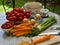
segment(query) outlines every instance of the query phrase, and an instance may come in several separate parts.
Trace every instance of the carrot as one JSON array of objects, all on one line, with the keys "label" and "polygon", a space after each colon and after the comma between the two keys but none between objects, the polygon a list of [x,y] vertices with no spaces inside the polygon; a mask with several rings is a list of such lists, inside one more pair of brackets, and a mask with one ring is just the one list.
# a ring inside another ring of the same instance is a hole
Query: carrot
[{"label": "carrot", "polygon": [[18,24],[20,25],[15,25],[14,28],[19,28],[25,25],[26,24]]},{"label": "carrot", "polygon": [[26,24],[31,24],[29,23],[23,23],[19,25],[24,26]]},{"label": "carrot", "polygon": [[13,35],[15,35],[19,33],[28,32],[32,32],[30,31],[17,31],[19,32],[14,32]]},{"label": "carrot", "polygon": [[27,24],[24,25],[26,26],[32,26],[31,23],[27,23]]},{"label": "carrot", "polygon": [[26,26],[22,26],[18,25],[20,26],[14,26],[14,29],[20,29],[25,27]]},{"label": "carrot", "polygon": [[27,27],[32,27],[31,23],[25,23],[17,25],[16,26],[15,24],[14,29],[18,29],[23,28],[26,26]]},{"label": "carrot", "polygon": [[[23,26],[28,23],[22,23],[20,24],[19,25]],[[18,25],[17,25],[17,26],[18,26]]]},{"label": "carrot", "polygon": [[26,27],[27,28],[18,29],[14,29],[10,31],[11,33],[19,31],[29,31],[30,30],[31,32],[32,28]]},{"label": "carrot", "polygon": [[27,32],[24,32],[18,33],[15,35],[16,37],[23,36],[25,34],[31,33],[31,31]]},{"label": "carrot", "polygon": [[15,26],[14,29],[20,29],[25,27],[29,27],[32,28],[32,25],[26,25],[22,26]]},{"label": "carrot", "polygon": [[39,38],[38,38],[33,41],[29,43],[30,45],[39,43],[47,40],[51,38],[51,35],[46,35],[44,36],[43,36]]}]

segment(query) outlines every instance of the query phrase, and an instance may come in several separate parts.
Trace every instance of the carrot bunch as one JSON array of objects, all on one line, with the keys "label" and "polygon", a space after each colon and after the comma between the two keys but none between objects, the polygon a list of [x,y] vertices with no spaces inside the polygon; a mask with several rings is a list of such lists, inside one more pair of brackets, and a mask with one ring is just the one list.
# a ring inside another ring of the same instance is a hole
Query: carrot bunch
[{"label": "carrot bunch", "polygon": [[31,33],[32,31],[32,27],[31,23],[21,23],[23,24],[16,25],[15,24],[14,29],[13,29],[9,32],[13,34],[11,35],[18,36],[23,36],[25,34]]}]

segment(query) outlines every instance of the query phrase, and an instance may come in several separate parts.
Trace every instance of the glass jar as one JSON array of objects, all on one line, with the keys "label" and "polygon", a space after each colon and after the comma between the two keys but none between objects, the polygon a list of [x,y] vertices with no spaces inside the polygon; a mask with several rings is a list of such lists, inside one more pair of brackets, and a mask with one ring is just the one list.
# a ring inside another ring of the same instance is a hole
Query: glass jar
[{"label": "glass jar", "polygon": [[49,14],[49,10],[47,9],[43,9],[43,7],[40,11],[40,13],[43,18],[47,18],[49,16],[48,12]]}]

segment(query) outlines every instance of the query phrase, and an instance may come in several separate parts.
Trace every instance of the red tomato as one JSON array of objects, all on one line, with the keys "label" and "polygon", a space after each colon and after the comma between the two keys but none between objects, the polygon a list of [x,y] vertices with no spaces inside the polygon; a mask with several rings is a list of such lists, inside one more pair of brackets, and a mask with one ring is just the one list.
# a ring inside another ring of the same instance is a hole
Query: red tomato
[{"label": "red tomato", "polygon": [[26,13],[26,17],[29,18],[30,17],[30,13]]},{"label": "red tomato", "polygon": [[30,11],[28,10],[24,11],[27,13],[30,13]]},{"label": "red tomato", "polygon": [[20,15],[18,12],[16,15],[17,19]]},{"label": "red tomato", "polygon": [[25,15],[24,18],[27,18]]},{"label": "red tomato", "polygon": [[11,14],[10,12],[6,12],[6,15]]},{"label": "red tomato", "polygon": [[5,29],[12,28],[10,27],[14,26],[14,23],[12,22],[8,21],[4,23],[4,25],[3,23],[1,27]]},{"label": "red tomato", "polygon": [[6,19],[11,21],[11,17],[6,17]]},{"label": "red tomato", "polygon": [[14,11],[14,14],[18,14],[18,12],[16,11]]},{"label": "red tomato", "polygon": [[19,8],[19,12],[24,12],[24,9],[23,8]]},{"label": "red tomato", "polygon": [[17,17],[19,16],[19,13],[15,11],[14,12],[13,14]]},{"label": "red tomato", "polygon": [[7,28],[10,28],[9,24],[8,26],[7,24]]},{"label": "red tomato", "polygon": [[14,24],[14,23],[9,21],[7,22],[6,23],[7,27],[9,25],[11,28]]},{"label": "red tomato", "polygon": [[15,14],[11,14],[11,16],[15,16]]},{"label": "red tomato", "polygon": [[24,14],[23,13],[19,13],[20,15],[20,17],[24,17]]},{"label": "red tomato", "polygon": [[9,17],[8,20],[12,21],[12,17]]},{"label": "red tomato", "polygon": [[20,17],[19,16],[18,21],[22,21],[23,19],[24,18]]},{"label": "red tomato", "polygon": [[16,21],[17,19],[17,17],[15,16],[11,16],[10,19],[12,21]]},{"label": "red tomato", "polygon": [[12,16],[12,20],[15,21],[17,20],[17,17],[16,16]]},{"label": "red tomato", "polygon": [[7,17],[5,18],[9,20],[9,16],[5,16]]},{"label": "red tomato", "polygon": [[13,26],[10,22],[9,26],[12,27]]}]

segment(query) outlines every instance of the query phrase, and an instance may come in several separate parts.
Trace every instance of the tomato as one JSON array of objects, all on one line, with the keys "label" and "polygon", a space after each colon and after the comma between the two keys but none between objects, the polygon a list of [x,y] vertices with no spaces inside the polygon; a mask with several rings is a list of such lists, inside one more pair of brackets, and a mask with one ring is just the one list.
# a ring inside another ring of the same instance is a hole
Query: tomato
[{"label": "tomato", "polygon": [[18,12],[16,15],[17,19],[20,15]]},{"label": "tomato", "polygon": [[10,12],[6,12],[6,15],[11,14]]},{"label": "tomato", "polygon": [[26,17],[29,18],[30,17],[30,13],[26,13]]},{"label": "tomato", "polygon": [[11,21],[11,17],[6,17],[6,19]]},{"label": "tomato", "polygon": [[10,28],[9,24],[8,26],[7,24],[7,28]]},{"label": "tomato", "polygon": [[16,16],[12,16],[12,20],[15,21],[17,20],[17,17]]},{"label": "tomato", "polygon": [[27,13],[30,13],[30,11],[28,10],[24,11]]},{"label": "tomato", "polygon": [[24,18],[27,18],[25,15]]},{"label": "tomato", "polygon": [[17,17],[16,16],[13,16],[9,17],[9,20],[12,21],[16,21],[17,19]]},{"label": "tomato", "polygon": [[2,24],[1,28],[6,29],[8,29],[14,26],[14,23],[10,21],[5,22],[4,24]]},{"label": "tomato", "polygon": [[20,17],[24,17],[24,14],[23,13],[19,13],[20,15]]},{"label": "tomato", "polygon": [[19,8],[19,12],[24,12],[24,9],[23,8]]},{"label": "tomato", "polygon": [[18,12],[16,11],[14,11],[14,14],[18,14]]},{"label": "tomato", "polygon": [[6,19],[7,19],[11,21],[21,21],[25,18],[29,18],[30,16],[30,11],[29,10],[25,10],[22,8],[13,8],[13,10],[9,12],[6,12],[6,16],[7,14]]},{"label": "tomato", "polygon": [[13,26],[10,22],[9,26],[12,27]]},{"label": "tomato", "polygon": [[18,21],[22,21],[23,19],[24,18],[20,17],[19,16]]},{"label": "tomato", "polygon": [[19,13],[17,12],[11,15],[14,16],[19,17]]},{"label": "tomato", "polygon": [[11,16],[15,16],[15,14],[11,14]]}]

